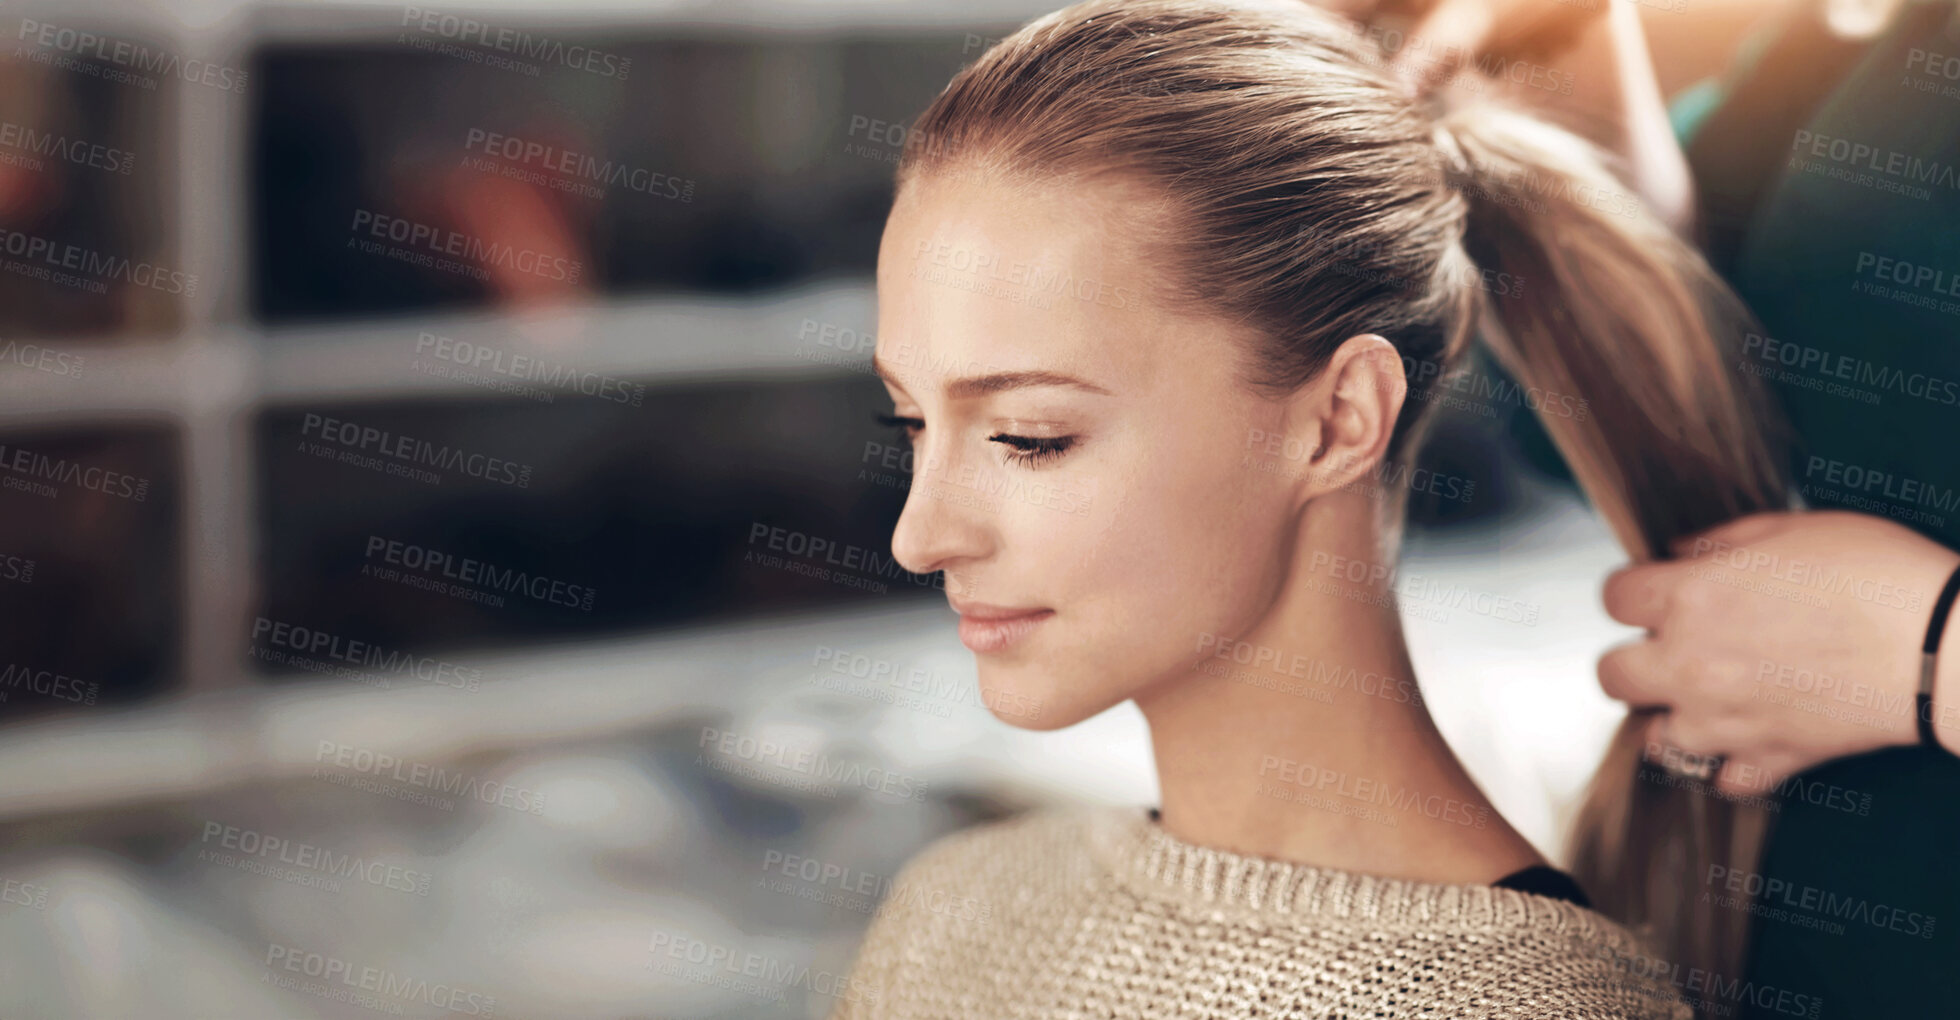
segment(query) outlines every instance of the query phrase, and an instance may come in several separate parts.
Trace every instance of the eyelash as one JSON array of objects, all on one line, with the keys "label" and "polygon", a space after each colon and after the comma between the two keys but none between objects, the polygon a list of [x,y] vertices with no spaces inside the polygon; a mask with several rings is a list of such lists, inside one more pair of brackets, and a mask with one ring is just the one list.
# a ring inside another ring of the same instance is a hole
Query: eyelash
[{"label": "eyelash", "polygon": [[[1075,436],[1051,437],[1030,437],[999,433],[989,437],[990,441],[1000,443],[1009,448],[1005,455],[1009,462],[1031,467],[1051,461],[1061,456],[1074,445]],[[924,419],[878,413],[873,416],[880,425],[902,429],[908,443],[914,442],[918,433],[925,426]]]}]

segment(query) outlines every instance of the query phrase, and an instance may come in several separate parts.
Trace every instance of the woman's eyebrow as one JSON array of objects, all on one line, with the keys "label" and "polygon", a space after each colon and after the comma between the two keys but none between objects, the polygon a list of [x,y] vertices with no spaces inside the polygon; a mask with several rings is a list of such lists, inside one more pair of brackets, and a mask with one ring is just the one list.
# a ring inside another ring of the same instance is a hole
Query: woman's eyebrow
[{"label": "woman's eyebrow", "polygon": [[[962,399],[1014,389],[1044,386],[1058,386],[1074,388],[1102,395],[1112,395],[1106,388],[1073,376],[1049,371],[1031,370],[993,373],[950,380],[945,386],[946,394],[952,399]],[[874,355],[872,366],[875,373],[881,378],[896,385],[892,375]]]}]

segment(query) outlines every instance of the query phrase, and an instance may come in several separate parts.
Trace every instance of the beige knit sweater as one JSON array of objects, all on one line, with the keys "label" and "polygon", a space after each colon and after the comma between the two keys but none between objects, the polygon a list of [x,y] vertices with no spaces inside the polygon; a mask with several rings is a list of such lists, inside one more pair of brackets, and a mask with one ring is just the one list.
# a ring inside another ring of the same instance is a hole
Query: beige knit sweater
[{"label": "beige knit sweater", "polygon": [[1430,884],[1247,857],[1184,843],[1168,835],[1142,809],[1078,809],[1035,813],[946,836],[905,866],[867,936],[831,1020],[968,1020],[1134,1018],[1193,1020],[1263,1020],[1267,1018],[1691,1018],[1634,935],[1599,914],[1564,901],[1493,886]]}]

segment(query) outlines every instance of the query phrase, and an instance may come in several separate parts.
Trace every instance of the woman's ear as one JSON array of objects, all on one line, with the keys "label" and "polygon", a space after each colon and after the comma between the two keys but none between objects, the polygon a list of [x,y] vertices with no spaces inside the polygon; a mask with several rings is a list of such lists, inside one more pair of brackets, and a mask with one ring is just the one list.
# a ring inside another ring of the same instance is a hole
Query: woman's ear
[{"label": "woman's ear", "polygon": [[1288,431],[1298,433],[1310,454],[1301,475],[1304,496],[1310,498],[1347,487],[1374,470],[1385,456],[1408,391],[1401,355],[1389,340],[1371,333],[1350,337],[1337,348],[1318,380],[1301,390],[1287,410]]}]

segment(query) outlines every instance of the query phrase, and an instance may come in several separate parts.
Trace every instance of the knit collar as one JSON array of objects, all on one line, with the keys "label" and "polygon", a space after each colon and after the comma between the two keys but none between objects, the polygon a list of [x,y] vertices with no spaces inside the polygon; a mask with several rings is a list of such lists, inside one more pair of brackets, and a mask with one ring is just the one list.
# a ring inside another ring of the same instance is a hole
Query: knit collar
[{"label": "knit collar", "polygon": [[1142,808],[1105,808],[1096,812],[1088,835],[1092,855],[1124,885],[1147,897],[1174,902],[1189,908],[1301,921],[1315,917],[1381,923],[1514,925],[1592,931],[1612,923],[1593,912],[1559,900],[1490,885],[1429,883],[1257,857],[1190,844],[1170,835]]}]

